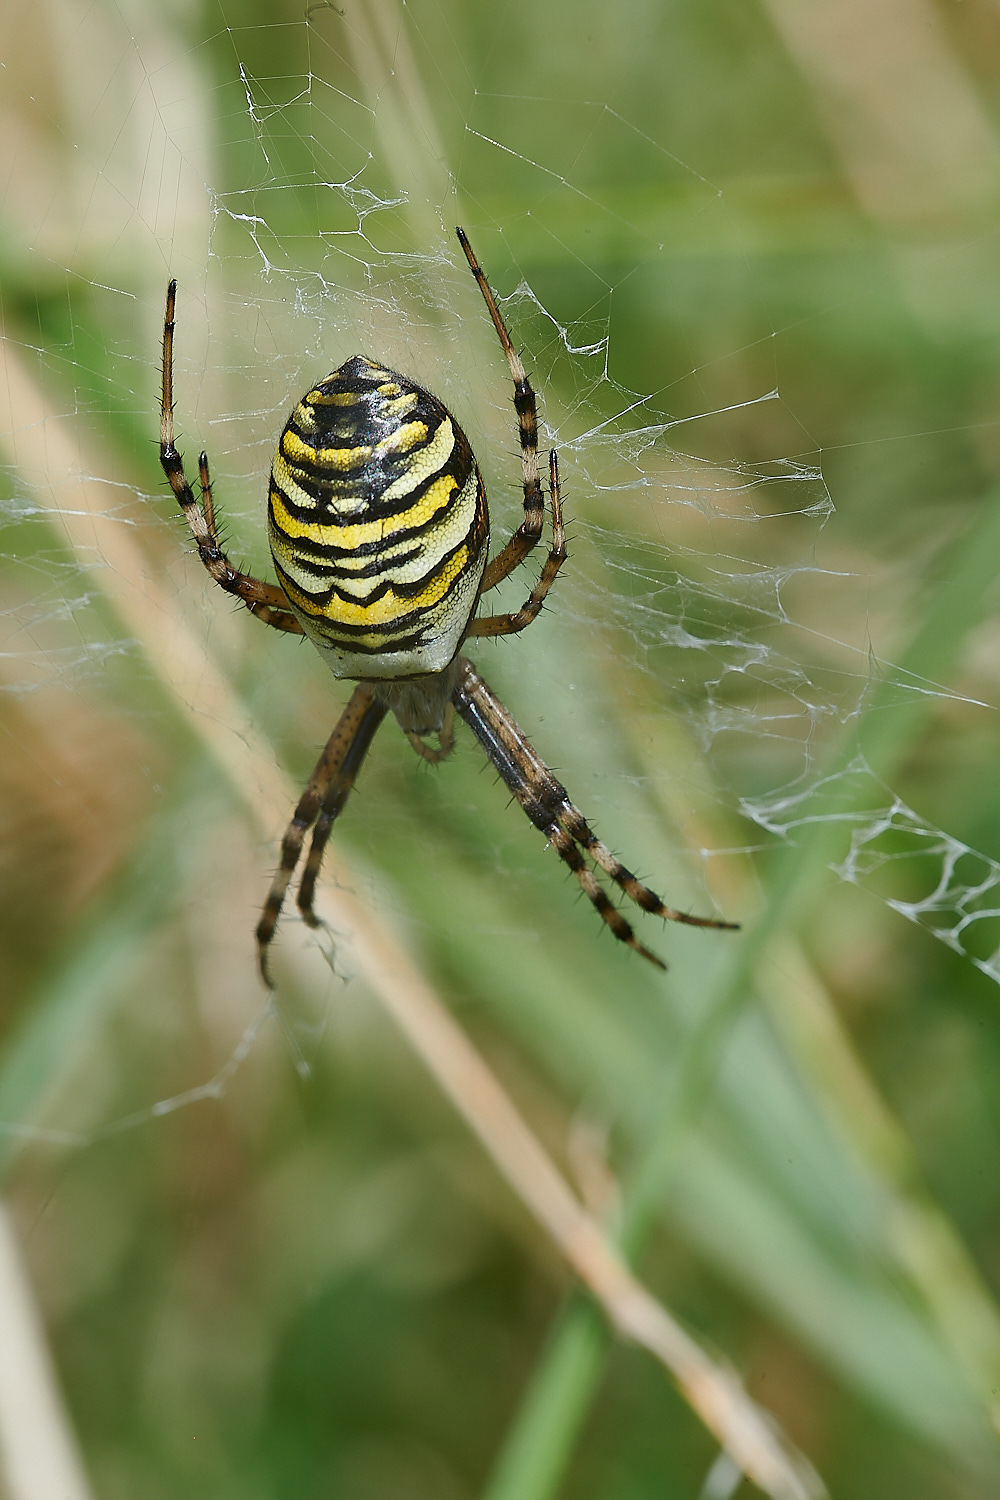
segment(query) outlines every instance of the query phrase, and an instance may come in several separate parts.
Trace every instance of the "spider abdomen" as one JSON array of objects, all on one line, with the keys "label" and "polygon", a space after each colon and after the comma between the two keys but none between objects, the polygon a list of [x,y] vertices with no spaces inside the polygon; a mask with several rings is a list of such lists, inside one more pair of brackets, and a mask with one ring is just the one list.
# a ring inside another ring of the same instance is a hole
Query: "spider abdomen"
[{"label": "spider abdomen", "polygon": [[489,523],[484,485],[466,436],[442,403],[408,378],[357,355],[304,395],[281,432],[272,467],[268,503],[269,540],[280,583],[297,618],[339,678],[386,679],[441,672],[455,656],[474,607],[487,558]]}]

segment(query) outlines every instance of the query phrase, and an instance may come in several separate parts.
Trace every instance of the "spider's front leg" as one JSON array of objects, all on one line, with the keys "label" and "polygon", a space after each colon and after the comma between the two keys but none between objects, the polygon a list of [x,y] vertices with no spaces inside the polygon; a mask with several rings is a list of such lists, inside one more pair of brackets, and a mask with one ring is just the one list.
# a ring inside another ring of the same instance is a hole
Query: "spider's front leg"
[{"label": "spider's front leg", "polygon": [[203,450],[199,459],[201,503],[197,501],[186,478],[181,457],[175,445],[173,422],[173,372],[172,368],[176,282],[172,279],[167,288],[162,354],[160,462],[196,543],[200,559],[212,579],[227,592],[233,594],[258,618],[268,625],[290,633],[303,634],[302,626],[289,608],[289,602],[283,591],[233,567],[219,541],[215,519],[207,454]]},{"label": "spider's front leg", "polygon": [[298,896],[299,909],[310,927],[319,925],[312,908],[315,886],[323,854],[334,822],[346,802],[373,737],[387,711],[367,684],[358,684],[333,731],[301,797],[282,840],[280,865],[275,875],[256,930],[260,972],[265,983],[273,989],[267,959],[286,894],[300,856],[305,836],[315,823],[315,829]]},{"label": "spider's front leg", "polygon": [[639,881],[595,835],[565,789],[546,766],[514,720],[467,659],[459,657],[459,672],[452,698],[457,711],[473,731],[489,759],[530,820],[547,837],[615,937],[661,969],[666,965],[639,941],[631,925],[609,899],[580,850],[584,850],[630,900],[644,910],[665,919],[689,925],[734,930],[740,925],[719,919],[698,917],[666,905],[658,895]]}]

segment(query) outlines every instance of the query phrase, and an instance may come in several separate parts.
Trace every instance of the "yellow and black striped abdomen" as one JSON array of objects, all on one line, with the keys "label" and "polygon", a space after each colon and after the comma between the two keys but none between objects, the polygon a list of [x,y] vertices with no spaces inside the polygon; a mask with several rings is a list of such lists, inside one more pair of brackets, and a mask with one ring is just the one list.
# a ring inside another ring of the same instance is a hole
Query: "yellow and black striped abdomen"
[{"label": "yellow and black striped abdomen", "polygon": [[389,679],[442,671],[456,654],[476,600],[487,557],[489,522],[484,486],[467,438],[440,401],[403,376],[356,355],[301,399],[282,432],[272,466],[268,507],[269,540],[278,577],[293,610],[337,677]]}]

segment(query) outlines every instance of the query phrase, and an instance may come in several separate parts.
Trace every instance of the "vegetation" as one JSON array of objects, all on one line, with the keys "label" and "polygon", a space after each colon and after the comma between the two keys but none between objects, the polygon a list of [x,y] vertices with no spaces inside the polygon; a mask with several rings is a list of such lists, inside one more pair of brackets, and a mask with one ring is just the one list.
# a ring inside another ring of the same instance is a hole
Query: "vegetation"
[{"label": "vegetation", "polygon": [[[307,384],[360,348],[440,394],[470,435],[485,473],[498,541],[517,523],[520,495],[509,375],[451,230],[461,221],[500,296],[561,457],[572,552],[541,619],[523,637],[477,647],[474,658],[599,832],[669,902],[742,920],[739,936],[639,923],[666,976],[616,945],[462,733],[452,761],[429,768],[386,726],[337,831],[323,905],[336,929],[354,900],[459,1021],[564,1175],[655,1294],[716,1362],[731,1365],[840,1500],[974,1500],[999,1491],[1000,1204],[997,723],[1000,410],[1000,20],[985,0],[843,18],[835,5],[567,5],[275,7],[248,0],[193,11],[71,12],[43,3],[0,20],[9,161],[0,244],[4,545],[1,1113],[5,1185],[95,1496],[383,1500],[715,1500],[736,1491],[714,1437],[648,1354],[613,1338],[560,1255],[398,1030],[364,946],[282,922],[273,1007],[256,979],[253,932],[283,824],[345,697],[314,651],[239,614],[199,569],[156,462],[159,344],[167,274],[178,277],[176,424],[190,475],[205,444],[233,557],[266,571],[262,489],[277,431]],[[502,593],[517,607],[534,564]]]}]

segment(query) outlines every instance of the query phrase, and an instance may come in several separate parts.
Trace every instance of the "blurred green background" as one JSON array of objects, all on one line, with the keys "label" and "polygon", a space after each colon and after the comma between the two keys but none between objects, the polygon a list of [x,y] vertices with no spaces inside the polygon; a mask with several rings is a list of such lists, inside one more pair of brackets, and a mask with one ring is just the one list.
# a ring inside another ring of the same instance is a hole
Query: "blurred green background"
[{"label": "blurred green background", "polygon": [[[85,5],[9,3],[0,18],[4,160],[0,259],[4,346],[1,1109],[4,1179],[95,1495],[382,1500],[644,1500],[729,1494],[712,1439],[645,1355],[608,1343],[553,1253],[358,980],[333,978],[290,913],[279,936],[280,1017],[263,1017],[251,935],[277,849],[206,738],[251,721],[301,785],[345,695],[311,650],[236,613],[197,566],[156,464],[159,347],[166,276],[180,280],[175,396],[188,469],[207,446],[232,555],[266,572],[262,492],[275,434],[305,386],[359,348],[403,369],[441,395],[474,440],[500,537],[518,520],[519,480],[507,368],[452,235],[463,222],[500,296],[563,460],[572,556],[538,625],[472,654],[603,837],[674,903],[743,919],[741,937],[639,925],[671,967],[663,978],[613,943],[463,734],[452,762],[428,769],[387,725],[335,836],[349,882],[413,954],[589,1202],[620,1230],[644,1278],[701,1341],[733,1365],[841,1498],[999,1495],[1000,1047],[997,904],[1000,488],[1000,11],[988,0],[800,3],[434,3]],[[213,709],[162,664],[180,622],[237,695]],[[141,627],[120,608],[121,584],[140,574],[163,590]]]}]

